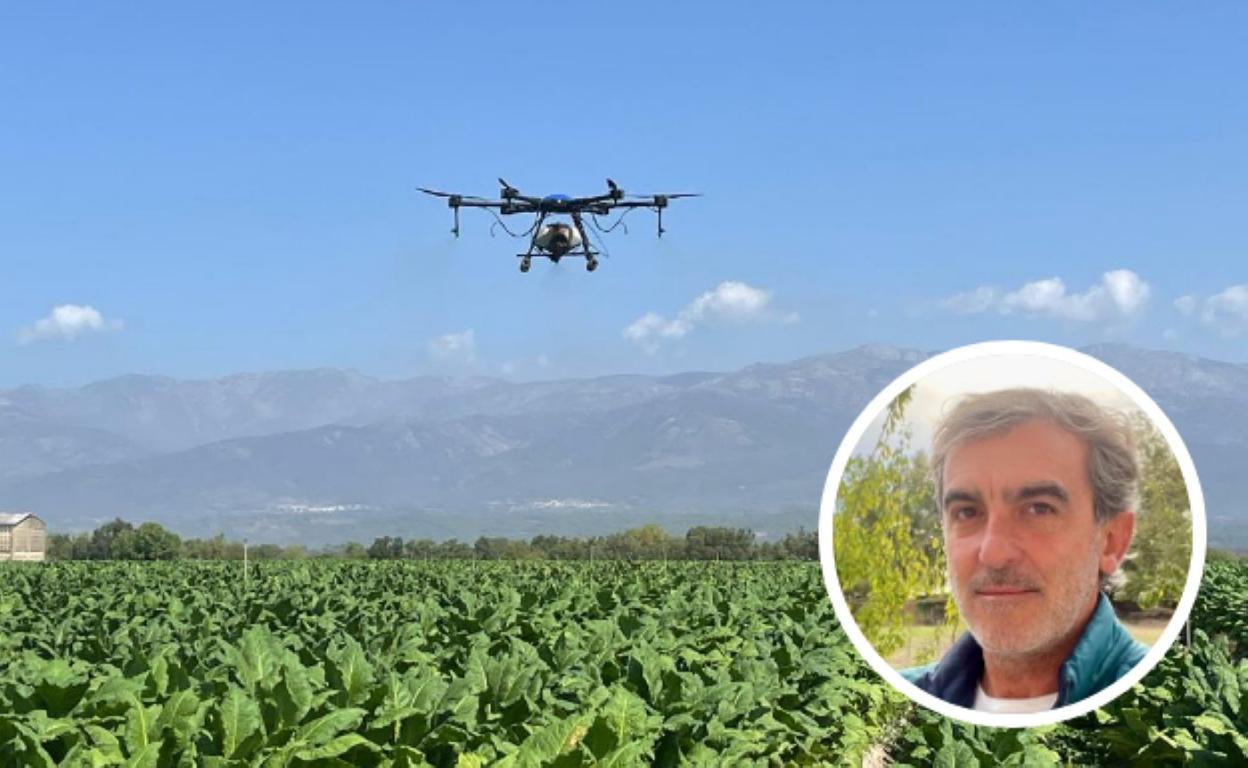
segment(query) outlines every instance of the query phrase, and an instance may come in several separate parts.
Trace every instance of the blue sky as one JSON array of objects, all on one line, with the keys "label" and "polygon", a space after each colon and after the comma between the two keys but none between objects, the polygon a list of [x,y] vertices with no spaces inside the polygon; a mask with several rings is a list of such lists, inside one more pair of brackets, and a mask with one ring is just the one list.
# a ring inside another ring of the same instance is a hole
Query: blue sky
[{"label": "blue sky", "polygon": [[[324,3],[34,4],[6,9],[0,28],[0,388],[32,383],[67,387],[130,372],[209,378],[237,372],[331,366],[387,377],[440,373],[542,378],[609,373],[726,369],[881,342],[935,350],[994,338],[1025,338],[1074,345],[1110,340],[1248,363],[1248,100],[1243,99],[1248,9],[1241,4],[909,4],[871,5],[717,3],[542,4]],[[630,191],[702,191],[707,197],[673,204],[660,242],[650,214],[638,212],[607,243],[612,256],[591,276],[578,261],[517,272],[511,239],[490,236],[490,217],[467,211],[460,240],[450,238],[450,210],[413,190],[417,184],[492,196],[499,175],[529,193],[595,194],[609,175]]]}]

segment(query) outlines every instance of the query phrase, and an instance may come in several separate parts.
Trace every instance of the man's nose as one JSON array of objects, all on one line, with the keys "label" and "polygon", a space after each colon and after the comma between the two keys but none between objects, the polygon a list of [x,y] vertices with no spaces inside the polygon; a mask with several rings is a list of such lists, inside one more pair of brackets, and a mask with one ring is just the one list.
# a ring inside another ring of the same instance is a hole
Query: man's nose
[{"label": "man's nose", "polygon": [[1006,509],[989,508],[979,548],[979,559],[986,567],[997,568],[1011,564],[1019,558],[1021,552],[1018,540],[1018,532]]}]

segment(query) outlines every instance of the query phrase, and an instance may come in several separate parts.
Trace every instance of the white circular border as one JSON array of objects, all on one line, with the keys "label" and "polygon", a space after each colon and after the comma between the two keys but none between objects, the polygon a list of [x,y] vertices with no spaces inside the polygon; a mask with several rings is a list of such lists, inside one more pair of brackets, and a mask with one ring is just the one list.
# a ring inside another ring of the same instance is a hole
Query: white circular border
[{"label": "white circular border", "polygon": [[[843,631],[872,668],[896,689],[918,703],[955,720],[991,727],[1034,727],[1054,724],[1091,712],[1123,694],[1154,668],[1175,642],[1192,609],[1201,582],[1206,554],[1206,518],[1204,498],[1191,456],[1174,426],[1152,399],[1126,376],[1099,360],[1069,348],[1033,341],[994,341],[963,346],[929,358],[902,374],[881,391],[858,416],[841,442],[829,471],[821,501],[819,523],[819,552],[825,585]],[[1192,534],[1192,555],[1184,592],[1168,625],[1140,663],[1112,685],[1090,697],[1057,709],[1025,714],[991,714],[958,706],[929,694],[904,679],[874,648],[861,632],[842,593],[836,573],[832,542],[832,519],[838,487],[849,458],[872,422],[902,391],[936,371],[955,364],[986,357],[1007,355],[1040,357],[1068,363],[1102,378],[1127,396],[1144,412],[1165,438],[1180,467],[1191,504]]]}]

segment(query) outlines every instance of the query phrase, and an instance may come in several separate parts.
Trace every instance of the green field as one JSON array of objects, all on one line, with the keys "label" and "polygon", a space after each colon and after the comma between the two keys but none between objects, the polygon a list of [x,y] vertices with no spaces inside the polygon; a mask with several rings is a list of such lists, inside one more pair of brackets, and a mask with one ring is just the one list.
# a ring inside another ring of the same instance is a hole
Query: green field
[{"label": "green field", "polygon": [[462,766],[795,765],[874,764],[1063,764],[1234,762],[1248,761],[1248,711],[1240,708],[1240,690],[1248,690],[1248,666],[1238,650],[1248,636],[1244,609],[1248,570],[1237,564],[1211,564],[1197,613],[1193,648],[1176,647],[1144,684],[1106,709],[1065,726],[1019,731],[964,727],[912,706],[863,665],[839,630],[814,563],[526,563],[310,561],[254,564],[245,581],[239,563],[72,563],[0,567],[0,764],[7,766]]}]

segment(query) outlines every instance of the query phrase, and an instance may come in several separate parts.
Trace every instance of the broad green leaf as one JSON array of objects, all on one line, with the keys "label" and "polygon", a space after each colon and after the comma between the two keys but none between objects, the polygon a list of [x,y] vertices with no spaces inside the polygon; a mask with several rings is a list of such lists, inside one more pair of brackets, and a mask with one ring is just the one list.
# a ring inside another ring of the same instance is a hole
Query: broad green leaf
[{"label": "broad green leaf", "polygon": [[277,705],[281,727],[294,729],[298,726],[313,706],[315,698],[312,683],[306,670],[294,660],[284,664],[282,680],[274,689],[274,698]]},{"label": "broad green leaf", "polygon": [[132,751],[130,756],[124,764],[124,768],[157,768],[159,758],[162,746],[162,742],[153,742],[145,745],[137,751]]},{"label": "broad green leaf", "polygon": [[157,704],[148,707],[136,706],[129,709],[126,714],[126,722],[123,732],[123,739],[127,749],[131,755],[141,752],[159,738],[159,730],[157,726],[162,710],[161,705]]},{"label": "broad green leaf", "polygon": [[367,699],[374,677],[373,666],[368,662],[362,647],[353,637],[347,636],[340,645],[331,647],[327,655],[329,660],[330,683],[342,693],[339,703],[344,706],[354,706],[364,703]]},{"label": "broad green leaf", "polygon": [[575,752],[588,732],[592,717],[582,715],[560,720],[541,727],[526,738],[517,750],[504,761],[500,761],[500,767],[506,765],[518,768],[537,768],[548,765],[557,758]]},{"label": "broad green leaf", "polygon": [[326,743],[335,736],[344,731],[354,729],[361,721],[366,713],[364,709],[354,708],[345,708],[336,710],[317,718],[298,729],[292,739],[292,744],[310,747],[320,746]]},{"label": "broad green leaf", "polygon": [[332,757],[337,757],[354,748],[359,747],[375,753],[381,751],[380,747],[357,733],[350,733],[333,738],[320,746],[301,749],[295,752],[295,756],[302,760],[315,760]]},{"label": "broad green leaf", "polygon": [[950,742],[941,747],[936,753],[933,763],[934,768],[980,768],[980,763],[972,748],[963,742]]},{"label": "broad green leaf", "polygon": [[247,757],[250,751],[247,747],[249,738],[259,733],[263,723],[259,707],[249,694],[238,688],[231,687],[221,703],[218,713],[221,730],[219,743],[222,754],[227,757]]}]

